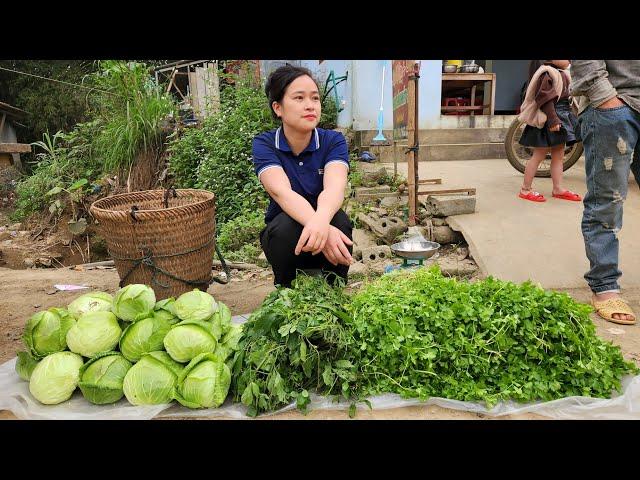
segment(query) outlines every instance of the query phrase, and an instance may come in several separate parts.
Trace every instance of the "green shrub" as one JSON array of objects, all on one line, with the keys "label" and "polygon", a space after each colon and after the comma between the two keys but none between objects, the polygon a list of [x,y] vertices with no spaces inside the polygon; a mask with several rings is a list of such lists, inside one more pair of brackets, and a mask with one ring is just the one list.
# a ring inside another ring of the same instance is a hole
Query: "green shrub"
[{"label": "green shrub", "polygon": [[112,171],[129,168],[139,152],[158,150],[161,146],[162,140],[161,124],[174,110],[174,104],[171,96],[163,92],[163,88],[155,83],[150,76],[148,67],[143,63],[108,60],[100,62],[100,71],[95,74],[93,80],[97,87],[112,94],[101,93],[98,98],[98,108],[96,114],[103,122],[102,128],[94,141],[96,152],[102,159],[105,171]]},{"label": "green shrub", "polygon": [[[11,218],[20,220],[49,206],[53,200],[60,200],[59,212],[64,208],[67,192],[63,191],[80,180],[87,184],[119,169],[128,168],[139,152],[161,147],[161,124],[173,110],[173,103],[169,96],[162,94],[161,89],[152,82],[146,65],[140,63],[119,61],[102,61],[98,72],[88,78],[86,84],[99,88],[86,99],[90,106],[88,114],[92,121],[77,124],[70,133],[59,132],[52,136],[45,132],[42,142],[36,142],[38,164],[33,169],[33,174],[23,179],[16,187],[16,209]],[[61,191],[56,196],[46,194],[56,187]]]},{"label": "green shrub", "polygon": [[254,172],[251,151],[253,137],[262,132],[275,128],[276,124],[269,112],[265,96],[261,89],[253,87],[239,80],[235,87],[225,87],[221,93],[221,110],[204,121],[202,128],[189,130],[180,138],[174,141],[170,147],[171,154],[170,165],[178,186],[185,188],[191,187],[207,189],[216,193],[216,215],[219,222],[224,223],[247,211],[265,211],[268,197]]},{"label": "green shrub", "polygon": [[224,258],[231,261],[254,262],[262,252],[259,240],[259,234],[265,225],[264,220],[264,213],[261,211],[248,211],[243,214],[233,219],[228,221],[220,227],[217,241]]},{"label": "green shrub", "polygon": [[46,193],[55,187],[67,188],[79,179],[85,178],[90,182],[102,176],[102,166],[98,157],[92,153],[91,143],[101,126],[96,122],[77,123],[73,131],[67,134],[60,132],[51,137],[47,133],[43,137],[44,142],[38,142],[37,149],[40,153],[36,155],[39,162],[34,169],[32,175],[23,178],[16,186],[16,209],[11,216],[13,220],[21,220],[32,214],[46,209],[54,199]]}]

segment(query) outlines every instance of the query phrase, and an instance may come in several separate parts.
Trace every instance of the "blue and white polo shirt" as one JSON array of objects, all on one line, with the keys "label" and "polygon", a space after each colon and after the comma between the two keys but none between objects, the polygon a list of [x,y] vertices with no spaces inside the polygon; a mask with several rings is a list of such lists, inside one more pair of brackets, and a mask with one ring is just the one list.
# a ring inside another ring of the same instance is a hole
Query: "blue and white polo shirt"
[{"label": "blue and white polo shirt", "polygon": [[[301,195],[316,209],[318,196],[323,191],[323,182],[324,168],[329,164],[335,162],[342,162],[349,167],[349,158],[347,144],[343,135],[339,132],[319,128],[315,128],[308,146],[297,157],[293,154],[282,131],[282,127],[258,135],[253,139],[252,148],[255,171],[258,177],[265,171],[271,168],[283,168],[291,184],[292,190]],[[269,222],[283,210],[272,198],[265,214],[265,222]]]}]

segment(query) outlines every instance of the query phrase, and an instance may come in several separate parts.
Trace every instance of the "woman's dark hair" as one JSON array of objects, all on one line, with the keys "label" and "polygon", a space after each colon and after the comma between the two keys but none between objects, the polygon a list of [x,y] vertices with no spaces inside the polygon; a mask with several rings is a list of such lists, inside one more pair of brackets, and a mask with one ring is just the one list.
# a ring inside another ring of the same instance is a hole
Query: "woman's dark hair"
[{"label": "woman's dark hair", "polygon": [[268,78],[265,87],[265,93],[268,99],[271,113],[275,120],[278,118],[273,109],[273,102],[281,103],[285,92],[288,86],[297,78],[305,75],[310,77],[317,85],[317,81],[313,77],[312,72],[308,69],[287,64],[278,68],[271,73]]},{"label": "woman's dark hair", "polygon": [[547,64],[551,61],[549,60],[531,60],[529,66],[529,80],[532,80],[531,79],[535,73],[542,65]]}]

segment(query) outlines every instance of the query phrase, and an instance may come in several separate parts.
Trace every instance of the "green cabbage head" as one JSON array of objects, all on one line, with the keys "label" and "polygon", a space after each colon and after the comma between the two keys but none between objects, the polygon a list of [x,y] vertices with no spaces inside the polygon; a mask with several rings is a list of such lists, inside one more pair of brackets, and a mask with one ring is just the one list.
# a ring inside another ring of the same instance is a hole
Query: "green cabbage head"
[{"label": "green cabbage head", "polygon": [[78,385],[85,399],[94,404],[106,404],[115,403],[123,397],[123,382],[126,374],[133,365],[118,352],[111,351],[102,353],[97,355],[87,362],[80,370],[80,380]]},{"label": "green cabbage head", "polygon": [[148,317],[154,309],[156,302],[155,293],[151,287],[141,284],[132,284],[124,287],[117,291],[113,300],[112,311],[118,318],[128,321],[136,321],[140,319]]},{"label": "green cabbage head", "polygon": [[232,325],[231,320],[232,316],[229,307],[225,304],[221,302],[218,302],[218,310],[217,314],[219,314],[221,327],[222,327],[222,334],[224,335],[228,332]]},{"label": "green cabbage head", "polygon": [[32,373],[35,367],[38,363],[38,360],[34,358],[27,352],[18,352],[15,367],[16,371],[22,380],[29,381]]},{"label": "green cabbage head", "polygon": [[173,305],[176,315],[182,320],[203,321],[209,319],[217,310],[217,304],[214,298],[210,295],[195,288],[193,291],[180,295]]},{"label": "green cabbage head", "polygon": [[113,298],[109,293],[97,291],[85,294],[77,298],[68,305],[68,311],[73,317],[77,319],[82,315],[91,311],[111,311]]},{"label": "green cabbage head", "polygon": [[80,370],[83,364],[82,356],[71,352],[66,351],[50,354],[38,363],[32,372],[29,385],[29,389],[32,395],[40,402],[44,404],[58,404],[69,399],[78,385]]},{"label": "green cabbage head", "polygon": [[173,392],[178,376],[184,367],[176,362],[165,352],[157,351],[144,355],[136,364],[131,367],[125,376],[123,386],[124,393],[128,401],[134,405],[149,405],[170,403],[173,399]]},{"label": "green cabbage head", "polygon": [[164,346],[166,351],[175,361],[184,363],[189,362],[201,353],[211,353],[215,351],[217,344],[217,339],[211,322],[197,321],[183,321],[173,326],[164,338]]},{"label": "green cabbage head", "polygon": [[183,405],[189,408],[217,408],[226,400],[231,381],[231,373],[227,365],[213,354],[205,353],[197,356],[186,366],[178,378],[174,393],[174,398]]},{"label": "green cabbage head", "polygon": [[243,329],[242,325],[236,325],[232,324],[229,330],[222,338],[214,352],[218,358],[224,361],[234,352],[238,350],[238,344],[242,335]]},{"label": "green cabbage head", "polygon": [[68,347],[72,352],[88,357],[92,357],[99,353],[113,350],[117,345],[122,333],[118,320],[114,314],[110,312],[99,311],[97,312],[88,312],[81,316],[76,323],[69,331],[66,338]]},{"label": "green cabbage head", "polygon": [[63,309],[53,308],[46,311],[42,311],[35,314],[27,321],[22,337],[25,344],[34,358],[39,359],[51,354],[67,349],[66,336],[76,321]]},{"label": "green cabbage head", "polygon": [[153,316],[162,318],[168,320],[172,324],[178,323],[180,321],[176,315],[173,306],[176,300],[172,297],[157,302],[154,309]]},{"label": "green cabbage head", "polygon": [[119,343],[120,350],[125,358],[133,362],[137,362],[144,354],[164,349],[163,340],[171,328],[171,323],[163,317],[154,315],[128,325],[121,337]]}]

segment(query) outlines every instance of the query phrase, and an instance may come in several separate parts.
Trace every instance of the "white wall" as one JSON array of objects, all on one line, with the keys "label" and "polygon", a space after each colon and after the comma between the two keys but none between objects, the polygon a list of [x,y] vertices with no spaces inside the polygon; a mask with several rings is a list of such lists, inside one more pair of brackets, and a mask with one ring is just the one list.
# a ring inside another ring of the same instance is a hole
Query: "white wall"
[{"label": "white wall", "polygon": [[[353,80],[352,84],[353,112],[353,130],[377,130],[377,121],[380,105],[383,61],[385,65],[383,113],[383,129],[389,130],[393,128],[392,105],[392,81],[391,61],[365,60],[353,61]],[[441,77],[442,60],[422,60],[421,64],[418,96],[419,129],[437,128],[440,119]]]},{"label": "white wall", "polygon": [[[377,122],[380,105],[382,73],[382,66],[385,62],[383,129],[390,131],[393,127],[392,109],[391,60],[325,60],[321,63],[317,60],[288,61],[309,68],[320,81],[325,80],[332,69],[337,77],[348,74],[348,79],[337,86],[339,99],[345,102],[344,109],[338,116],[338,126],[343,127],[350,127],[356,130],[377,130]],[[441,86],[441,60],[422,60],[419,84],[419,129],[437,128],[440,120]],[[285,63],[287,60],[263,61],[261,72],[267,76],[269,69]]]},{"label": "white wall", "polygon": [[[336,86],[339,100],[345,104],[342,104],[343,110],[338,114],[337,123],[339,127],[350,127],[352,123],[352,80],[353,74],[352,69],[352,61],[348,60],[324,60],[320,64],[318,60],[303,60],[301,65],[311,70],[318,81],[322,83],[321,87],[324,87],[324,82],[327,78],[333,69],[335,77],[339,77],[347,75],[347,79]],[[330,97],[334,95],[332,90]]]}]

